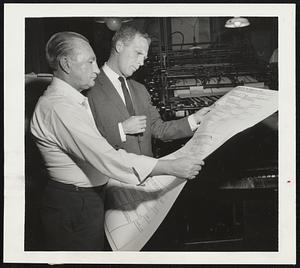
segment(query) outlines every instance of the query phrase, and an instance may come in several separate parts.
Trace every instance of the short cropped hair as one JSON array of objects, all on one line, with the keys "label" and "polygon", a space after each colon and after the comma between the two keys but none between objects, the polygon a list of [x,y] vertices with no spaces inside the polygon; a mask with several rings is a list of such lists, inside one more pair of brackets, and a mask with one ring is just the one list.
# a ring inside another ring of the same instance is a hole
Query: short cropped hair
[{"label": "short cropped hair", "polygon": [[149,45],[150,45],[151,41],[151,39],[148,34],[132,26],[123,25],[114,35],[112,39],[111,49],[111,53],[114,53],[116,47],[116,43],[119,41],[122,41],[125,45],[127,44],[134,39],[137,35],[142,37],[146,39]]},{"label": "short cropped hair", "polygon": [[88,39],[82,35],[74,32],[70,32],[67,31],[63,32],[59,32],[51,36],[48,42],[47,42],[45,50],[46,54],[46,58],[50,68],[53,70],[57,70],[61,57],[66,56],[72,55],[74,52],[75,46],[75,42],[73,42],[77,39],[80,39],[88,43],[89,43]]}]

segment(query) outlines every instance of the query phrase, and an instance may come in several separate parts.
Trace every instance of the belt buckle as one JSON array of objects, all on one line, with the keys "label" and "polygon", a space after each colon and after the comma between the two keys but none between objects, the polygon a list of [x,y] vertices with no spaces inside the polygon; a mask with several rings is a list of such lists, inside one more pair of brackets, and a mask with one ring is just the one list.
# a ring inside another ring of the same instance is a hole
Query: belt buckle
[{"label": "belt buckle", "polygon": [[81,189],[77,186],[75,186],[75,191],[79,192],[80,190]]}]

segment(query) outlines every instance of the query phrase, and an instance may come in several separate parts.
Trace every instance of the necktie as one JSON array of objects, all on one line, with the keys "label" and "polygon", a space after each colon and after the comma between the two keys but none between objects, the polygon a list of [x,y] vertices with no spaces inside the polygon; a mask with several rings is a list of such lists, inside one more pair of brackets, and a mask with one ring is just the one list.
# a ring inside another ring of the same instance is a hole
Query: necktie
[{"label": "necktie", "polygon": [[126,105],[128,112],[130,115],[131,116],[135,115],[135,112],[133,106],[132,101],[127,88],[126,86],[124,77],[119,76],[121,77],[118,78],[121,83],[122,90],[124,95]]}]

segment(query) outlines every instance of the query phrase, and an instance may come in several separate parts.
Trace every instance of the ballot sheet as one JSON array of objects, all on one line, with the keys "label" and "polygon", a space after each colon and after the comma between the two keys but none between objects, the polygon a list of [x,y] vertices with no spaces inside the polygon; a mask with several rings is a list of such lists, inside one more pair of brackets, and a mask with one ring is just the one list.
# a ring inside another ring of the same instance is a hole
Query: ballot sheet
[{"label": "ballot sheet", "polygon": [[[143,186],[136,186],[122,183],[115,180],[110,180],[107,191],[109,208],[108,206],[105,217],[105,232],[111,247],[115,251],[140,251],[156,230],[165,217],[185,185],[186,181],[172,176],[154,176],[147,179]],[[173,159],[179,157],[192,156],[203,160],[214,151],[236,134],[256,124],[274,113],[278,110],[278,92],[270,90],[243,86],[238,86],[230,91],[216,102],[191,139],[181,148],[175,152],[169,155],[164,157],[164,159]]]}]

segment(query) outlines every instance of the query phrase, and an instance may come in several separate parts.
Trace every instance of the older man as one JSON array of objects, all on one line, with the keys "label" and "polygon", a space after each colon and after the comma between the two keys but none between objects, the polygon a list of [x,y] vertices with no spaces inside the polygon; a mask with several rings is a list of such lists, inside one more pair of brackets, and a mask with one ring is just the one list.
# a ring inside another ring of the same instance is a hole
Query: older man
[{"label": "older man", "polygon": [[130,78],[135,71],[139,69],[143,65],[148,53],[149,46],[151,41],[147,34],[141,32],[133,27],[125,26],[115,33],[112,40],[112,47],[110,57],[103,67],[101,72],[95,81],[95,85],[92,89],[88,91],[88,97],[91,109],[98,129],[113,147],[117,149],[120,148],[124,149],[128,152],[152,156],[152,147],[151,138],[154,137],[163,140],[171,140],[191,136],[203,119],[210,108],[205,108],[188,117],[182,119],[170,121],[163,121],[160,116],[157,110],[151,103],[151,99],[149,94],[144,86]]},{"label": "older man", "polygon": [[38,102],[31,121],[31,131],[44,159],[49,175],[49,179],[41,206],[41,218],[44,234],[43,238],[46,250],[102,250],[104,238],[104,204],[105,186],[109,178],[116,179],[126,183],[137,184],[151,175],[168,174],[183,178],[194,178],[198,173],[203,162],[190,159],[158,160],[145,156],[138,156],[121,150],[116,151],[97,130],[87,100],[80,92],[93,86],[96,77],[100,71],[97,65],[95,55],[87,39],[82,35],[71,32],[60,32],[52,36],[46,46],[46,55],[49,65],[53,71],[53,80]]}]

